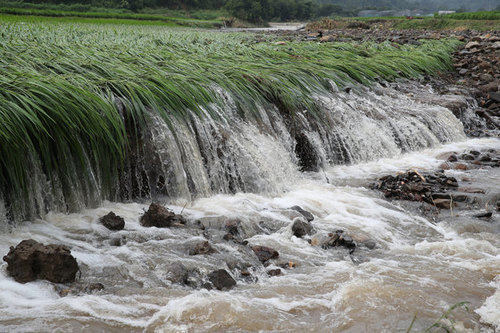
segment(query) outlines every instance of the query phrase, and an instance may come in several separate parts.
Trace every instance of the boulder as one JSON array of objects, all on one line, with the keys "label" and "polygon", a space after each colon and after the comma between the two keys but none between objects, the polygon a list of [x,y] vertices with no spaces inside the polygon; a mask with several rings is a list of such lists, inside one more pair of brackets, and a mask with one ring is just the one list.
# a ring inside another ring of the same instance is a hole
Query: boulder
[{"label": "boulder", "polygon": [[273,259],[279,257],[279,252],[271,248],[264,246],[252,246],[252,248],[251,248],[261,262],[263,263],[271,259]]},{"label": "boulder", "polygon": [[189,250],[189,255],[193,255],[208,254],[214,253],[215,251],[212,247],[208,241],[202,241],[195,244]]},{"label": "boulder", "polygon": [[175,226],[183,225],[187,222],[182,215],[176,214],[162,205],[156,203],[152,203],[149,208],[147,212],[140,218],[140,222],[142,226],[147,227],[157,227],[161,228]]},{"label": "boulder", "polygon": [[76,274],[79,269],[76,259],[71,255],[71,251],[66,246],[50,244],[46,246],[31,239],[20,242],[15,248],[11,247],[9,253],[2,259],[8,263],[7,271],[17,282],[24,283],[40,279],[44,279],[56,283],[69,283],[74,281]]},{"label": "boulder", "polygon": [[187,284],[188,279],[189,275],[189,271],[183,264],[179,262],[175,262],[168,268],[166,278],[173,283],[183,284]]},{"label": "boulder", "polygon": [[289,208],[298,212],[304,216],[307,220],[309,222],[313,221],[314,220],[314,216],[309,212],[303,209],[299,206],[295,205],[297,206],[290,207],[292,208]]},{"label": "boulder", "polygon": [[226,290],[230,289],[236,285],[236,282],[227,271],[223,269],[219,269],[210,273],[208,276],[209,281],[211,282],[216,289],[221,290]]},{"label": "boulder", "polygon": [[293,223],[292,228],[293,235],[299,238],[301,238],[304,236],[312,233],[313,229],[312,225],[301,218],[296,218]]},{"label": "boulder", "polygon": [[106,215],[100,218],[99,221],[103,225],[110,230],[114,230],[116,231],[124,229],[125,223],[124,219],[113,212],[111,211]]},{"label": "boulder", "polygon": [[272,269],[266,272],[270,276],[278,276],[282,274],[282,273],[281,269],[277,268],[279,269]]}]

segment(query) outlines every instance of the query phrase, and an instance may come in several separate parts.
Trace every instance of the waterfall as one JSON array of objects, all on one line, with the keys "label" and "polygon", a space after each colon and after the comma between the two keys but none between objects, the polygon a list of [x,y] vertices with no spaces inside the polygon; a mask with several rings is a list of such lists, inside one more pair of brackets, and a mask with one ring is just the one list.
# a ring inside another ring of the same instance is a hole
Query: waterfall
[{"label": "waterfall", "polygon": [[[201,118],[193,113],[182,119],[172,117],[167,121],[153,110],[135,139],[131,140],[123,170],[111,189],[104,189],[98,173],[92,173],[91,179],[80,179],[77,166],[67,166],[68,179],[60,179],[55,175],[46,175],[35,156],[32,160],[30,184],[26,198],[11,197],[4,192],[5,201],[15,220],[45,215],[48,211],[77,211],[85,207],[94,207],[104,200],[127,201],[145,199],[172,201],[179,200],[189,201],[219,193],[250,192],[272,194],[286,190],[287,180],[299,171],[317,171],[328,165],[357,163],[395,155],[465,138],[462,124],[447,108],[423,103],[393,88],[377,85],[371,88],[358,86],[349,93],[333,88],[331,93],[313,96],[319,111],[319,117],[304,109],[292,114],[273,105],[262,105],[252,112],[238,110],[229,95],[218,89],[226,101],[224,106],[213,105],[210,114],[218,114],[217,120],[210,116],[208,110]],[[415,95],[422,88],[415,85]]]}]

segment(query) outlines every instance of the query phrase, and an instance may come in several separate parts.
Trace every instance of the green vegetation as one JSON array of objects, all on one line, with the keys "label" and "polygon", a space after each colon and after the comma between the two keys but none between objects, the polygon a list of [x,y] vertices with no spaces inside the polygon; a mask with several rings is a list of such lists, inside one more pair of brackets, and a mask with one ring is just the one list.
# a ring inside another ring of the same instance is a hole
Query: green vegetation
[{"label": "green vegetation", "polygon": [[500,20],[500,11],[496,10],[498,11],[490,11],[462,13],[447,14],[446,17],[447,19],[464,20]]},{"label": "green vegetation", "polygon": [[318,21],[309,23],[306,27],[312,31],[323,29],[345,29],[354,23],[361,22],[373,28],[384,29],[416,29],[439,30],[461,30],[470,29],[483,31],[488,30],[496,30],[500,29],[500,19],[495,20],[479,19],[456,19],[449,15],[443,15],[443,16],[408,19],[401,17],[356,18],[338,18],[334,19],[324,18]]},{"label": "green vegetation", "polygon": [[[398,77],[411,77],[450,69],[450,54],[457,45],[456,40],[426,41],[420,46],[403,46],[397,49],[387,43],[379,44],[330,43],[324,44],[300,42],[278,45],[271,41],[257,43],[252,35],[237,33],[198,32],[182,29],[169,29],[161,26],[72,24],[52,22],[13,22],[9,16],[0,26],[0,190],[12,204],[21,202],[33,167],[41,168],[53,183],[62,183],[67,190],[93,177],[98,178],[103,197],[109,197],[127,151],[128,141],[150,113],[155,112],[168,121],[172,117],[187,119],[194,114],[201,117],[205,109],[216,118],[215,106],[225,104],[225,99],[216,91],[221,88],[233,98],[239,110],[251,115],[258,105],[277,104],[282,112],[293,113],[307,108],[314,116],[320,118],[312,95],[330,90],[332,80],[341,87],[355,83],[368,84],[376,78],[391,80]],[[71,178],[72,170],[77,171],[78,179]]]},{"label": "green vegetation", "polygon": [[[465,311],[469,315],[470,311],[467,305],[471,302],[463,301],[464,302],[459,302],[453,305],[447,310],[430,326],[425,329],[425,333],[443,332],[447,332],[452,333],[457,331],[455,327],[456,320],[455,319],[456,311],[461,310]],[[417,315],[415,315],[406,333],[412,332],[413,327],[417,319]]]}]

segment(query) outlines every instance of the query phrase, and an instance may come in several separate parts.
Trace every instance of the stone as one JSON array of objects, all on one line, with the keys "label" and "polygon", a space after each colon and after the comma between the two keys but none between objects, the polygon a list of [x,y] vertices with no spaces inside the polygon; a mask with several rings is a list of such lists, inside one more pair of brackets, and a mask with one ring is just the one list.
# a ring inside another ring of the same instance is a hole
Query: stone
[{"label": "stone", "polygon": [[434,199],[433,201],[435,205],[437,208],[450,209],[451,205],[451,201],[452,200],[443,198],[441,199]]},{"label": "stone", "polygon": [[449,162],[456,162],[458,159],[456,155],[454,154],[453,154],[449,156],[448,159]]},{"label": "stone", "polygon": [[106,215],[100,218],[99,221],[103,225],[110,230],[112,230],[116,231],[124,229],[125,223],[124,219],[113,212],[111,211]]},{"label": "stone", "polygon": [[474,215],[475,218],[487,219],[491,218],[492,214],[492,212],[486,212],[482,213]]},{"label": "stone", "polygon": [[87,285],[83,288],[83,292],[88,294],[103,290],[104,290],[105,287],[104,286],[102,283],[92,283]]},{"label": "stone", "polygon": [[497,41],[495,42],[490,46],[495,49],[500,49],[500,41]]},{"label": "stone", "polygon": [[282,274],[282,273],[281,269],[277,268],[279,269],[272,269],[266,272],[270,276],[278,276]]},{"label": "stone", "polygon": [[61,245],[57,245],[51,244],[46,246],[31,239],[20,242],[16,247],[10,247],[9,253],[2,259],[8,263],[7,271],[17,282],[24,283],[40,279],[44,279],[56,283],[70,283],[75,281],[76,274],[79,270],[78,264],[68,247]]},{"label": "stone", "polygon": [[307,220],[309,222],[313,221],[314,220],[314,216],[309,212],[303,209],[299,206],[295,205],[297,206],[290,207],[292,208],[289,208],[298,212],[304,216]]},{"label": "stone", "polygon": [[489,83],[489,82],[493,81],[493,76],[489,74],[480,74],[479,77],[480,80],[485,83]]},{"label": "stone", "polygon": [[293,222],[292,229],[293,235],[299,238],[301,238],[304,236],[312,233],[313,229],[312,225],[301,218],[295,218]]},{"label": "stone", "polygon": [[371,250],[372,248],[373,250],[376,246],[376,242],[372,240],[368,240],[363,243],[364,246]]},{"label": "stone", "polygon": [[223,269],[219,269],[210,273],[208,277],[209,280],[217,290],[228,290],[235,286],[236,282],[227,271]]},{"label": "stone", "polygon": [[480,46],[480,43],[476,41],[472,41],[470,42],[465,45],[465,49],[470,49]]},{"label": "stone", "polygon": [[149,208],[147,212],[140,218],[140,222],[142,226],[147,227],[155,227],[162,228],[174,226],[185,225],[186,221],[182,215],[176,214],[168,209],[161,205],[156,203],[152,203]]},{"label": "stone", "polygon": [[263,263],[271,259],[278,258],[279,256],[279,252],[269,247],[263,246],[252,246],[251,248],[256,255],[259,260]]},{"label": "stone", "polygon": [[208,254],[214,253],[215,251],[212,247],[208,241],[197,242],[192,248],[189,249],[189,255],[193,255]]},{"label": "stone", "polygon": [[490,92],[488,95],[490,99],[496,102],[500,102],[500,92]]},{"label": "stone", "polygon": [[454,168],[454,169],[459,170],[468,170],[468,169],[467,165],[466,165],[462,163],[459,163],[455,165]]},{"label": "stone", "polygon": [[467,69],[463,68],[459,70],[459,74],[461,75],[465,75],[468,71]]},{"label": "stone", "polygon": [[189,275],[189,271],[183,264],[179,262],[175,262],[168,268],[166,276],[166,279],[172,282],[172,283],[185,284],[187,283]]}]

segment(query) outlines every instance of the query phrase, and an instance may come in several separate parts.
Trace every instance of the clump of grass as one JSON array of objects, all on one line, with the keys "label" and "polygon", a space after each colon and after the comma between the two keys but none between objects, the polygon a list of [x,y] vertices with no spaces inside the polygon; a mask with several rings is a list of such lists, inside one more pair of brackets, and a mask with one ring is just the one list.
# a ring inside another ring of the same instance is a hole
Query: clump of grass
[{"label": "clump of grass", "polygon": [[[456,332],[455,325],[456,321],[454,315],[457,310],[462,309],[469,313],[470,311],[468,307],[469,302],[465,301],[456,303],[449,308],[431,325],[424,330],[425,333],[442,332],[452,333]],[[415,315],[412,320],[409,327],[406,332],[407,333],[413,332],[412,331],[415,323],[417,319],[417,315]]]},{"label": "clump of grass", "polygon": [[282,111],[292,114],[298,110],[307,109],[320,120],[322,116],[315,107],[313,95],[329,91],[331,80],[341,87],[352,83],[368,84],[376,78],[390,80],[400,77],[411,77],[450,69],[450,54],[458,42],[454,40],[426,41],[420,46],[403,46],[396,48],[387,43],[345,43],[323,44],[298,42],[280,46],[270,42],[255,43],[253,35],[198,32],[143,26],[107,26],[49,23],[8,23],[0,26],[0,157],[0,188],[9,199],[26,196],[31,160],[40,160],[42,170],[54,182],[69,186],[81,180],[69,178],[70,169],[82,175],[82,180],[96,177],[104,197],[109,197],[125,156],[129,138],[124,119],[129,119],[139,129],[147,115],[154,111],[168,121],[172,117],[187,120],[192,113],[203,115],[202,108],[217,117],[213,106],[226,103],[215,87],[223,88],[235,101],[239,110],[248,114],[257,109],[257,105],[278,104]]}]

